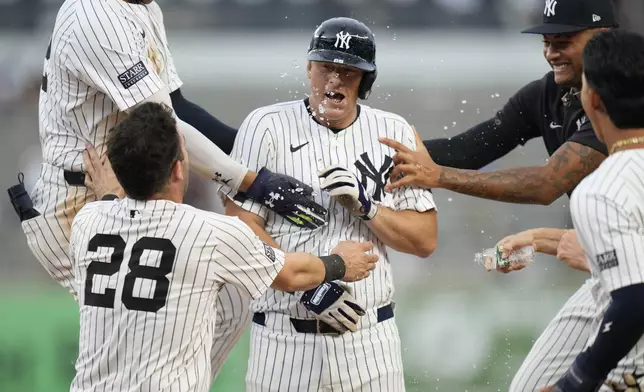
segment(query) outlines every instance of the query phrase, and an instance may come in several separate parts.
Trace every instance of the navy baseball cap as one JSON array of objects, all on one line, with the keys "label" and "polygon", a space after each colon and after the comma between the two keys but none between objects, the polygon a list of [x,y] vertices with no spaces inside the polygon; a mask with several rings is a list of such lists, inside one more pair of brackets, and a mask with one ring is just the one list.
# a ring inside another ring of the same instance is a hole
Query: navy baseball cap
[{"label": "navy baseball cap", "polygon": [[523,31],[521,33],[542,34],[561,34],[578,32],[587,29],[605,27],[618,27],[614,5],[612,0],[545,0],[545,7],[543,13],[543,23]]}]

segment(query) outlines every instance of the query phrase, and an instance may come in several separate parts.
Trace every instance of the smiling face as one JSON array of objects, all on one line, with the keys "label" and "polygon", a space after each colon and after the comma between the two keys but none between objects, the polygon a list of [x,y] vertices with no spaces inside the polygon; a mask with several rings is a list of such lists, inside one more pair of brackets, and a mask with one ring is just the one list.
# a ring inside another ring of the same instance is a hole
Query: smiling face
[{"label": "smiling face", "polygon": [[310,61],[307,66],[308,75],[311,82],[311,94],[309,101],[312,111],[319,122],[331,128],[344,129],[354,122],[357,112],[358,89],[362,78],[363,72],[359,69],[344,65],[325,62]]},{"label": "smiling face", "polygon": [[588,41],[599,29],[589,29],[575,33],[551,35],[547,34],[543,36],[543,50],[544,56],[554,71],[555,82],[560,85],[570,87],[581,88],[583,67],[582,64],[582,53],[585,46]]}]

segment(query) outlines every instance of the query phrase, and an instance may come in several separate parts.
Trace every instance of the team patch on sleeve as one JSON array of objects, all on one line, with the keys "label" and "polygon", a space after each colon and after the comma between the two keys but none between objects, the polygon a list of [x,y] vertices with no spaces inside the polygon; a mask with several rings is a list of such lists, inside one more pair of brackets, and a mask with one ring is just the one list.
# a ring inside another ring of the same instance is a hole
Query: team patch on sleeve
[{"label": "team patch on sleeve", "polygon": [[128,89],[144,78],[146,76],[150,74],[142,61],[140,61],[132,67],[124,72],[118,76],[118,78],[124,88]]},{"label": "team patch on sleeve", "polygon": [[611,250],[604,253],[600,254],[596,256],[596,260],[599,267],[602,271],[610,268],[617,267],[619,263],[618,264],[618,259],[615,250]]},{"label": "team patch on sleeve", "polygon": [[275,252],[274,251],[272,247],[265,243],[263,243],[265,252],[265,255],[273,262],[275,262],[276,258]]}]

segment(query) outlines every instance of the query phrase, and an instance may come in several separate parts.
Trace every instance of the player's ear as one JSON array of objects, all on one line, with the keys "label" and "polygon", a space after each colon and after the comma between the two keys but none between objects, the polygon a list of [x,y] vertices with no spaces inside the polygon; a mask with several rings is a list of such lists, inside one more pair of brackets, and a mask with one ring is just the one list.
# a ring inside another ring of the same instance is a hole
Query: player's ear
[{"label": "player's ear", "polygon": [[311,78],[312,66],[312,62],[310,61],[308,61],[307,64],[307,75],[310,80]]}]

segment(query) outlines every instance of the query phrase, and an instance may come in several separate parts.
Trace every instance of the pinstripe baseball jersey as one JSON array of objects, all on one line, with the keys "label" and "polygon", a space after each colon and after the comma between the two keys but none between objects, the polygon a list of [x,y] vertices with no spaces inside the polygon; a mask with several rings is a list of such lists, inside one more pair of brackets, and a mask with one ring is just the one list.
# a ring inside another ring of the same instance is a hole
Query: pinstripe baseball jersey
[{"label": "pinstripe baseball jersey", "polygon": [[84,170],[82,154],[89,142],[103,155],[107,132],[126,117],[125,110],[141,102],[164,88],[174,91],[182,85],[176,71],[167,43],[161,10],[156,3],[132,4],[119,0],[66,0],[57,14],[52,35],[46,51],[39,104],[39,133],[43,159],[39,178],[30,194],[35,208],[43,216],[23,224],[30,249],[52,277],[75,293],[71,285],[71,266],[67,252],[72,220],[77,212],[85,203],[96,199],[92,192],[81,186],[70,186],[64,175],[64,170],[78,172]]},{"label": "pinstripe baseball jersey", "polygon": [[123,111],[133,106],[166,87],[172,92],[181,86],[168,46],[161,10],[155,2],[146,5],[129,3],[119,0],[66,0],[59,11],[45,59],[43,79],[39,105],[40,115],[40,138],[42,145],[44,162],[70,170],[81,170],[82,153],[89,141],[101,154],[107,132],[124,117]]},{"label": "pinstripe baseball jersey", "polygon": [[[612,154],[592,173],[583,180],[574,191],[571,198],[571,213],[578,238],[584,250],[592,275],[597,282],[593,293],[602,317],[611,300],[610,293],[623,287],[644,282],[644,149],[622,150]],[[644,351],[644,338],[638,342],[635,351],[640,365],[644,365],[642,358]],[[589,343],[593,344],[594,336]]]},{"label": "pinstripe baseball jersey", "polygon": [[73,223],[69,252],[74,262],[75,284],[79,291],[80,319],[79,355],[76,364],[76,375],[72,383],[71,391],[208,391],[211,382],[210,357],[216,314],[215,301],[220,288],[226,283],[235,285],[251,298],[258,298],[272,283],[284,263],[284,253],[265,244],[239,219],[201,210],[185,205],[163,200],[143,202],[126,198],[122,200],[91,202],[80,210]]},{"label": "pinstripe baseball jersey", "polygon": [[[350,284],[355,297],[369,310],[391,303],[394,292],[391,267],[385,246],[361,220],[354,217],[344,208],[319,188],[321,183],[318,173],[328,166],[339,164],[354,172],[362,182],[376,204],[396,210],[428,211],[436,208],[431,191],[408,188],[403,188],[390,193],[383,190],[393,168],[392,158],[394,150],[378,142],[378,137],[385,136],[396,140],[415,150],[415,137],[411,126],[400,116],[363,105],[359,105],[359,113],[355,122],[344,130],[334,131],[316,122],[307,109],[307,100],[297,100],[260,108],[249,114],[240,127],[231,156],[253,170],[264,166],[273,171],[293,176],[314,188],[316,202],[329,210],[328,225],[314,230],[306,230],[296,227],[258,203],[247,201],[238,204],[266,220],[266,230],[283,250],[305,252],[320,255],[328,254],[342,240],[373,241],[374,251],[381,257],[369,278]],[[275,311],[301,318],[315,316],[303,307],[293,295],[269,289],[263,297],[251,303],[251,310],[256,312]]]}]

